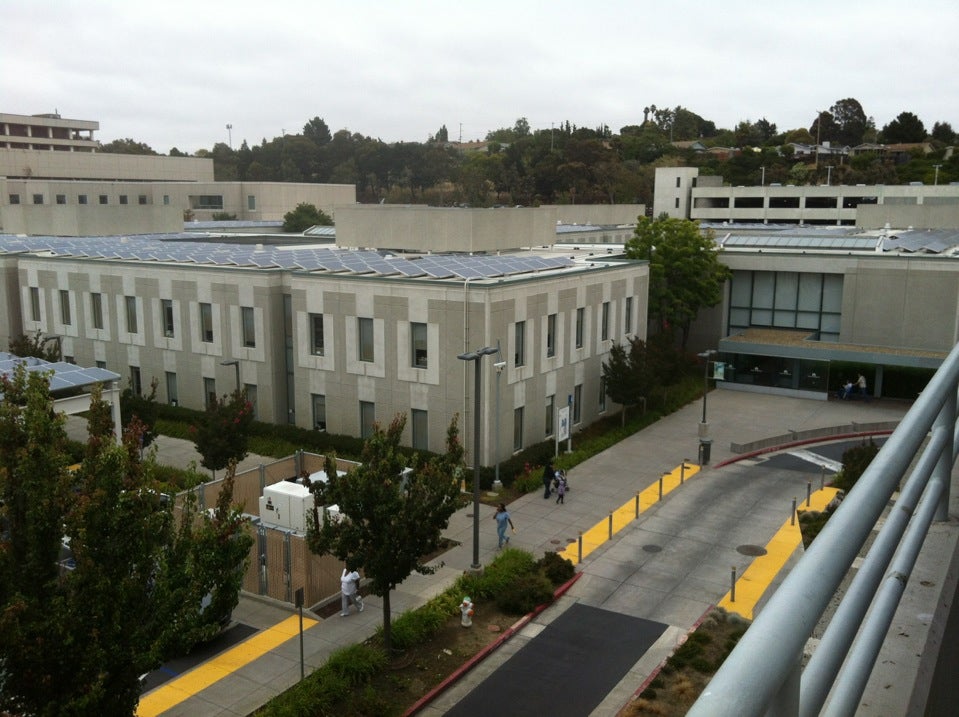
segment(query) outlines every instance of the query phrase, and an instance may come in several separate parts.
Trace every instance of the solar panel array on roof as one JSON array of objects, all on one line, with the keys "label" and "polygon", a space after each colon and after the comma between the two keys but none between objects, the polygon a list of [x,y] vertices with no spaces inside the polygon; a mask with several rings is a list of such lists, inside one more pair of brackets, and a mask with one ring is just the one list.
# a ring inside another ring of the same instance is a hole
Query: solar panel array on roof
[{"label": "solar panel array on roof", "polygon": [[98,367],[88,368],[60,361],[51,362],[35,357],[19,357],[10,353],[0,351],[0,375],[11,375],[18,365],[24,365],[28,372],[53,372],[50,382],[50,390],[54,391],[82,387],[96,383],[116,381],[121,378],[119,374]]},{"label": "solar panel array on roof", "polygon": [[62,237],[19,237],[0,234],[0,253],[47,252],[56,256],[111,260],[181,263],[199,265],[251,267],[311,271],[342,272],[391,276],[474,279],[489,278],[566,268],[574,263],[565,257],[469,255],[437,254],[414,258],[387,256],[372,250],[351,250],[322,247],[299,247],[287,249],[271,245],[243,245],[182,240],[183,235],[177,235],[177,241],[165,241],[158,235],[127,237],[68,238]]},{"label": "solar panel array on roof", "polygon": [[900,233],[891,233],[883,244],[883,250],[888,251],[898,251],[940,253],[946,252],[959,246],[959,233],[954,230],[908,230]]},{"label": "solar panel array on roof", "polygon": [[839,236],[772,236],[764,235],[730,236],[722,240],[722,247],[727,248],[748,248],[755,249],[760,248],[783,249],[818,250],[874,250],[877,241],[876,237],[867,237],[863,236],[851,237],[844,234]]}]

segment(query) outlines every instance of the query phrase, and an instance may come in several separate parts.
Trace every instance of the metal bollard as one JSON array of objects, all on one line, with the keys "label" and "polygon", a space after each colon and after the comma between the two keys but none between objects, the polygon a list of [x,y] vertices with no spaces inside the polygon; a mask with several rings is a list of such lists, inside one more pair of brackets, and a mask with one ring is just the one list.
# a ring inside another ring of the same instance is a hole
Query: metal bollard
[{"label": "metal bollard", "polygon": [[658,490],[658,494],[659,500],[661,503],[663,496],[663,477],[661,476],[659,480]]},{"label": "metal bollard", "polygon": [[638,519],[640,511],[640,493],[638,490],[635,497],[635,517]]},{"label": "metal bollard", "polygon": [[613,511],[610,511],[609,514],[608,525],[608,529],[609,539],[611,540],[613,536]]},{"label": "metal bollard", "polygon": [[811,507],[811,482],[807,482],[807,490],[806,503],[807,507]]},{"label": "metal bollard", "polygon": [[582,564],[583,542],[583,535],[582,531],[579,531],[578,538],[578,553],[577,564]]},{"label": "metal bollard", "polygon": [[820,490],[824,490],[825,475],[827,466],[824,463],[821,468],[820,486]]},{"label": "metal bollard", "polygon": [[730,601],[735,603],[735,597],[736,577],[737,571],[735,566],[732,566],[731,571],[731,580]]},{"label": "metal bollard", "polygon": [[681,465],[680,482],[681,486],[684,482],[687,459],[684,459],[682,464]]},{"label": "metal bollard", "polygon": [[795,496],[792,501],[792,510],[790,520],[790,525],[795,525],[797,502]]}]

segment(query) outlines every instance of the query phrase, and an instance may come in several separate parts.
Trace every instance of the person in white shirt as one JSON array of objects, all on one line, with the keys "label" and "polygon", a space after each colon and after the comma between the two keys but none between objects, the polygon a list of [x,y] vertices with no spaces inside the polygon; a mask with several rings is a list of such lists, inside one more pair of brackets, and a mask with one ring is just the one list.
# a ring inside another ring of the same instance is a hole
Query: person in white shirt
[{"label": "person in white shirt", "polygon": [[360,577],[359,573],[348,566],[344,568],[341,577],[341,617],[346,617],[350,615],[349,606],[352,602],[357,608],[358,612],[362,612],[364,608],[363,602],[359,594],[358,588]]}]

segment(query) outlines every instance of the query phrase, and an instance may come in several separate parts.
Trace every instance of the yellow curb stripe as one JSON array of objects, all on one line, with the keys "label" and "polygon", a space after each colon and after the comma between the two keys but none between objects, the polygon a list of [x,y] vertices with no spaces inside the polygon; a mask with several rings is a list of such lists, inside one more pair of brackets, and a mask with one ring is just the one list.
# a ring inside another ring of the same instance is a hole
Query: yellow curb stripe
[{"label": "yellow curb stripe", "polygon": [[[609,516],[582,533],[582,559],[586,557],[609,540],[610,534]],[[663,497],[681,485],[681,478],[688,480],[700,472],[700,466],[687,463],[684,471],[681,465],[664,474],[662,481],[662,491]],[[612,534],[616,534],[636,519],[636,510],[635,497],[612,511]],[[659,479],[639,493],[639,504],[640,514],[659,502]],[[557,551],[560,556],[569,560],[575,565],[579,564],[579,547],[576,541],[568,544],[563,550]]]},{"label": "yellow curb stripe", "polygon": [[[801,531],[798,518],[794,521],[788,519],[767,544],[765,555],[756,557],[743,573],[736,581],[735,587],[736,601],[731,601],[731,590],[717,605],[752,621],[756,606],[775,578],[802,543]],[[838,493],[838,488],[826,487],[813,493],[808,507],[805,500],[796,512],[823,511]]]},{"label": "yellow curb stripe", "polygon": [[[155,717],[191,697],[299,634],[299,616],[293,616],[259,633],[212,659],[205,662],[181,676],[169,681],[147,694],[141,697],[137,711],[137,717]],[[317,620],[303,618],[304,631],[318,624]]]}]

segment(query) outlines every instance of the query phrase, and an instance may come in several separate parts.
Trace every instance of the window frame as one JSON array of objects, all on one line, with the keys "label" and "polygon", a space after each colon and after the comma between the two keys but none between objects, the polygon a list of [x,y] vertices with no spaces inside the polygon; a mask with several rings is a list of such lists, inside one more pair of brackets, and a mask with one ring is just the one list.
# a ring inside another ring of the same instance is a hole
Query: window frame
[{"label": "window frame", "polygon": [[135,296],[124,295],[126,325],[127,333],[132,334],[139,334],[137,315],[137,308],[136,306],[137,300]]},{"label": "window frame", "polygon": [[256,348],[256,343],[255,316],[253,307],[241,306],[240,311],[242,341],[245,348]]},{"label": "window frame", "polygon": [[175,338],[175,319],[174,308],[172,299],[161,299],[161,320],[163,327],[163,335],[167,338]]},{"label": "window frame", "polygon": [[520,367],[525,366],[525,360],[526,320],[515,322],[514,327],[514,367]]},{"label": "window frame", "polygon": [[585,307],[580,307],[576,309],[575,320],[575,348],[582,348],[584,344],[585,325]]},{"label": "window frame", "polygon": [[72,317],[71,312],[69,290],[60,289],[59,292],[61,322],[64,326],[68,326],[72,325]]},{"label": "window frame", "polygon": [[411,357],[410,355],[411,367],[419,369],[427,369],[429,361],[428,352],[428,327],[426,323],[418,322],[410,322],[410,343]]},{"label": "window frame", "polygon": [[325,356],[324,318],[324,314],[310,313],[308,317],[310,328],[310,353],[314,356]]},{"label": "window frame", "polygon": [[357,357],[359,361],[369,363],[375,362],[374,329],[373,319],[368,317],[357,317]]},{"label": "window frame", "polygon": [[104,328],[103,305],[103,298],[101,292],[91,292],[91,322],[94,329],[102,330]]},{"label": "window frame", "polygon": [[199,302],[198,306],[200,323],[200,338],[202,343],[214,343],[214,338],[212,304],[209,302]]},{"label": "window frame", "polygon": [[555,357],[556,349],[556,330],[557,314],[553,313],[547,316],[546,336],[546,358],[551,358]]}]

